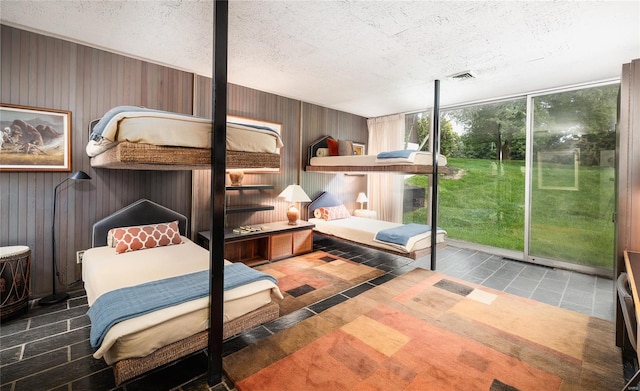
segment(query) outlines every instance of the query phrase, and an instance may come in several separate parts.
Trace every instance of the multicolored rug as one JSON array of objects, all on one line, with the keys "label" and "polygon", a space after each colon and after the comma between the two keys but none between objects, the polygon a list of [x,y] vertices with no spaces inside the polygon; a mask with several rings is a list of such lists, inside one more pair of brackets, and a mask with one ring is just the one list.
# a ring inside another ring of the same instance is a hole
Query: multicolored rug
[{"label": "multicolored rug", "polygon": [[284,296],[284,301],[276,300],[280,306],[280,316],[285,315],[338,293],[383,274],[384,271],[323,252],[317,251],[311,253],[259,266],[255,268],[271,275],[278,279],[278,285]]},{"label": "multicolored rug", "polygon": [[239,390],[479,390],[495,391],[536,390],[620,390],[624,384],[620,350],[615,345],[615,329],[611,322],[479,286],[424,269],[416,269],[333,307],[282,332],[273,335],[224,358],[224,370]]}]

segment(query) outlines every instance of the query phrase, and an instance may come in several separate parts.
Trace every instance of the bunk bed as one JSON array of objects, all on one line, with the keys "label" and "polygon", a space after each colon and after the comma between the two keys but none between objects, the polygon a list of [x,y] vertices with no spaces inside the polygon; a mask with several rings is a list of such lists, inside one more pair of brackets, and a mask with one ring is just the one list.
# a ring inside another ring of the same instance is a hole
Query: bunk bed
[{"label": "bunk bed", "polygon": [[[308,158],[305,170],[309,172],[344,172],[357,173],[380,172],[399,172],[409,174],[433,174],[433,156],[431,152],[415,151],[399,151],[395,154],[391,153],[375,155],[355,155],[325,154],[332,148],[328,147],[342,141],[329,136],[324,136],[308,146]],[[437,163],[442,173],[446,172],[447,158],[443,155],[438,155]]]},{"label": "bunk bed", "polygon": [[[89,126],[90,139],[86,147],[87,154],[91,159],[91,166],[97,168],[155,170],[187,170],[211,168],[211,137],[212,121],[206,118],[132,106],[115,106],[99,119],[92,121]],[[276,170],[280,167],[280,149],[283,147],[280,124],[233,116],[228,116],[226,126],[226,169]]]},{"label": "bunk bed", "polygon": [[[390,151],[371,156],[358,155],[354,156],[340,154],[341,149],[348,150],[348,148],[341,148],[340,141],[326,135],[308,146],[307,164],[305,168],[306,172],[347,173],[370,173],[381,172],[407,174],[421,174],[430,176],[430,194],[431,220],[429,225],[430,233],[430,245],[417,253],[405,248],[401,250],[401,255],[413,257],[422,255],[426,252],[431,253],[431,270],[436,270],[436,260],[437,248],[445,245],[443,233],[439,232],[437,212],[438,204],[438,174],[448,172],[446,165],[446,157],[439,154],[440,108],[440,80],[434,80],[434,103],[432,119],[431,148],[432,153],[426,152],[404,151]],[[371,228],[361,229],[344,237],[346,231],[327,228],[326,234],[334,236],[340,231],[340,239],[360,243],[390,252],[395,252],[383,246],[379,243],[370,239],[352,240],[356,237],[361,237],[372,234]],[[309,206],[309,213],[313,213],[323,202]],[[308,218],[312,219],[316,216],[310,214]],[[358,223],[361,228],[367,224]]]},{"label": "bunk bed", "polygon": [[[314,232],[320,235],[354,243],[363,246],[414,259],[427,255],[431,252],[431,232],[430,227],[409,225],[350,215],[342,203],[334,196],[327,192],[321,192],[308,206],[308,221],[314,224]],[[446,230],[438,229],[436,241],[439,248],[445,247]],[[397,234],[402,233],[402,226],[416,231],[404,238]],[[396,234],[385,240],[382,236],[386,229]],[[331,217],[332,211],[342,211],[342,213],[334,213]]]},{"label": "bunk bed", "polygon": [[[117,385],[150,370],[207,347],[209,320],[209,252],[183,236],[188,222],[185,216],[148,200],[142,199],[95,223],[92,235],[92,248],[84,252],[82,269],[92,325],[91,341],[96,349],[94,358],[103,358],[113,369]],[[244,330],[277,318],[279,314],[279,307],[271,297],[283,297],[273,279],[242,264],[235,264],[225,261],[224,274],[224,313],[223,338],[228,338]],[[140,235],[140,226],[144,226],[151,244],[147,248],[126,237]],[[124,303],[144,301],[135,312],[125,312]],[[175,303],[168,301],[179,296],[181,289],[191,296]],[[167,302],[151,309],[145,308],[145,304],[156,300]],[[143,289],[152,289],[153,294],[140,295]],[[201,296],[193,297],[199,285]],[[238,277],[253,276],[248,282]],[[124,300],[128,291],[132,299]],[[157,238],[156,243],[149,236]]]}]

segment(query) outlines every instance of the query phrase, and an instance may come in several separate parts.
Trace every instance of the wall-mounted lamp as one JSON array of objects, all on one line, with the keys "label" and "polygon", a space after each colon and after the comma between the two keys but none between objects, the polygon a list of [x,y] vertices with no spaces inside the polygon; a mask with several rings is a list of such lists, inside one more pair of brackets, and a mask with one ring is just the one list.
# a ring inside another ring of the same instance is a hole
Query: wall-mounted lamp
[{"label": "wall-mounted lamp", "polygon": [[56,277],[59,276],[59,272],[57,268],[56,255],[55,229],[57,200],[58,188],[64,183],[69,180],[90,180],[91,178],[89,175],[82,171],[77,171],[57,185],[54,190],[53,209],[53,214],[51,231],[52,241],[52,294],[48,296],[41,298],[38,302],[39,305],[48,305],[57,303],[67,299],[70,296],[65,292],[57,294],[56,291]]},{"label": "wall-mounted lamp", "polygon": [[360,203],[360,209],[363,209],[363,203],[369,202],[368,201],[368,199],[365,193],[364,192],[360,192],[357,197],[356,202]]},{"label": "wall-mounted lamp", "polygon": [[289,207],[287,211],[288,225],[297,225],[297,221],[299,218],[299,207],[296,206],[296,203],[303,202],[310,202],[311,200],[304,191],[299,185],[288,185],[278,196],[279,198],[283,198],[287,201],[292,203]]}]

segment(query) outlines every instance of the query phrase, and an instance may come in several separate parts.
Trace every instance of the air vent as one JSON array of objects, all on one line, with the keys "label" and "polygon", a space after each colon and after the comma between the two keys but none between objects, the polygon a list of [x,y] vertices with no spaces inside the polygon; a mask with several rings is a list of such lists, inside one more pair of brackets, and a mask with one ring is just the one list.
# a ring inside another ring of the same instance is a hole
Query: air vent
[{"label": "air vent", "polygon": [[476,77],[474,73],[471,71],[466,71],[458,73],[449,76],[450,79],[457,80],[463,80],[472,79]]}]

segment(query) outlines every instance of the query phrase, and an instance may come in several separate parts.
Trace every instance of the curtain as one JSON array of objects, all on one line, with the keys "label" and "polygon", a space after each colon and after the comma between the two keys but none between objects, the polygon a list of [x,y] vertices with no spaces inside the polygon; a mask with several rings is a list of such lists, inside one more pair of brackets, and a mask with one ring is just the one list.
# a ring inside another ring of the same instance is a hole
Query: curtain
[{"label": "curtain", "polygon": [[[402,223],[403,209],[404,175],[395,173],[370,173],[367,187],[369,202],[369,208],[377,211],[378,219],[388,221]],[[405,123],[405,114],[399,114],[390,116],[367,119],[368,131],[368,154],[376,155],[380,152],[404,149]]]}]

